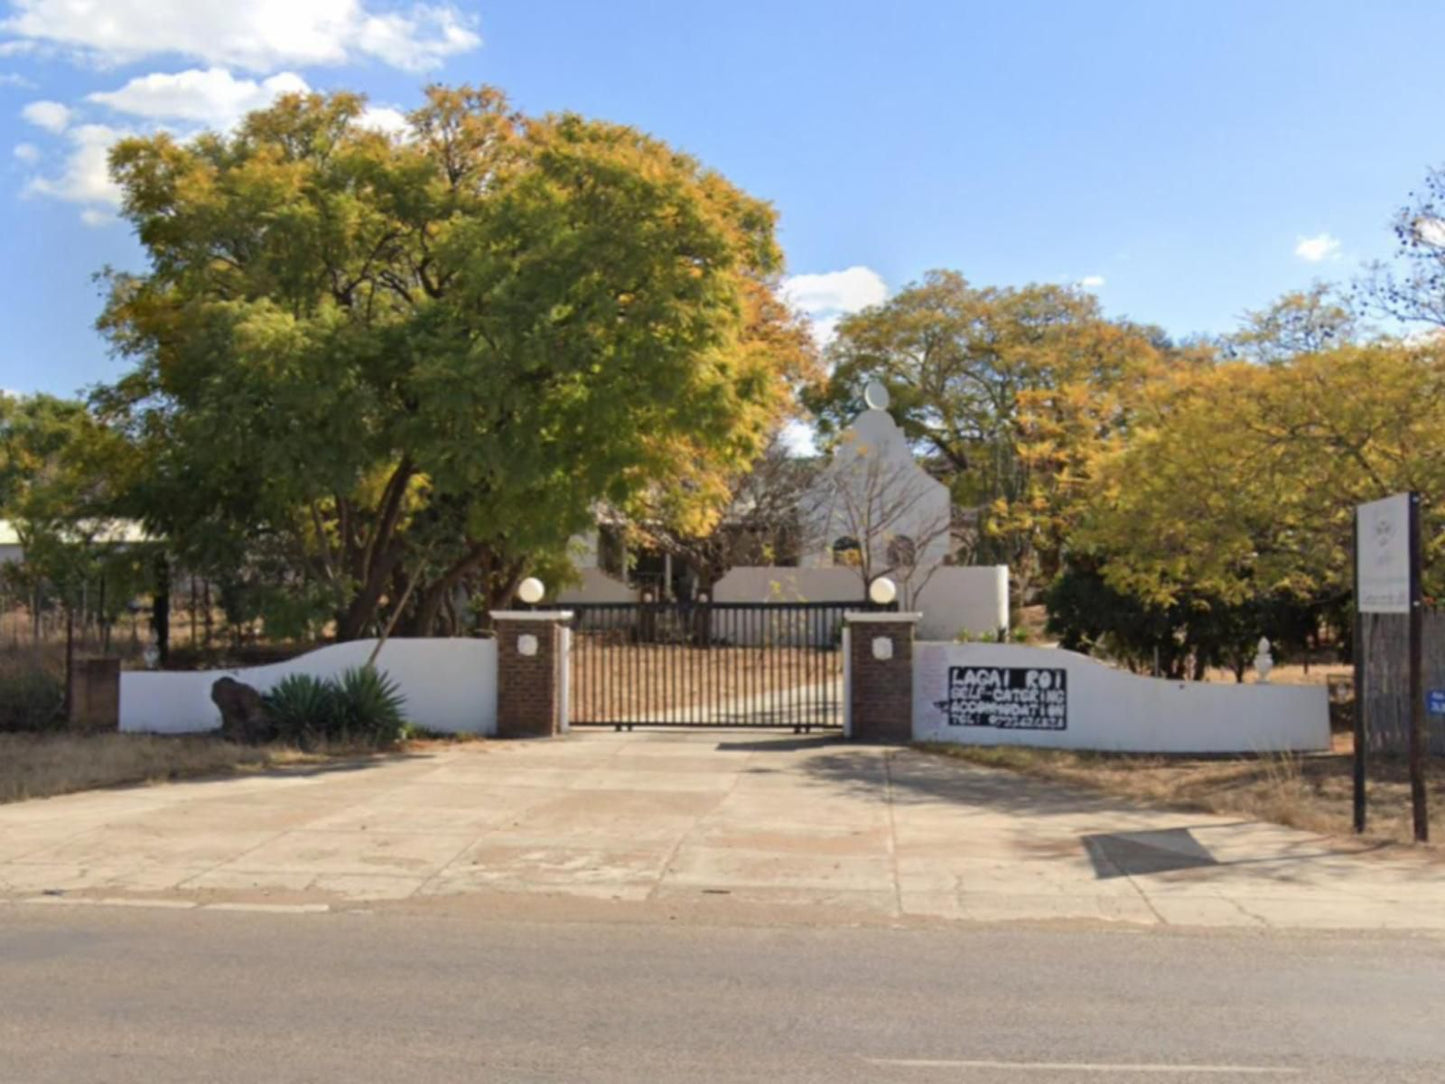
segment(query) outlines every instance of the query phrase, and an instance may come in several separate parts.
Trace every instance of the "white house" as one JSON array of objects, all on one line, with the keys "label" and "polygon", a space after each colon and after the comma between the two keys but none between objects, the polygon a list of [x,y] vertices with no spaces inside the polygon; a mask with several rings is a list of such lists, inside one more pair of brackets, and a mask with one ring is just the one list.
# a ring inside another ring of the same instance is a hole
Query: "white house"
[{"label": "white house", "polygon": [[[788,564],[735,566],[711,587],[713,602],[863,601],[868,580],[886,575],[896,583],[903,608],[920,612],[919,638],[951,640],[961,634],[992,635],[1009,625],[1007,566],[959,566],[948,563],[952,552],[952,505],[948,488],[917,464],[903,432],[887,411],[887,394],[879,384],[868,390],[868,407],[842,435],[830,460],[821,469],[798,505],[800,550]],[[679,570],[667,554],[656,554],[630,563],[615,535],[603,528],[576,543],[576,565],[581,581],[558,592],[558,604],[637,601],[645,590],[655,597],[678,595]]]}]

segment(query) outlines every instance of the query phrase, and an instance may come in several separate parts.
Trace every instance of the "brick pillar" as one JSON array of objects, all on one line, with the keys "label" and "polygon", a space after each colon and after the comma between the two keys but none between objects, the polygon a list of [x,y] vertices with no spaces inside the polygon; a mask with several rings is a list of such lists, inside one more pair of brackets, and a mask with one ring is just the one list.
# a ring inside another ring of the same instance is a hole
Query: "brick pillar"
[{"label": "brick pillar", "polygon": [[849,738],[867,741],[908,741],[912,739],[913,692],[913,646],[916,623],[921,615],[916,613],[857,612],[845,614],[848,634],[848,684]]},{"label": "brick pillar", "polygon": [[498,650],[497,735],[502,738],[555,736],[563,729],[563,684],[567,679],[562,630],[573,614],[565,611],[493,611]]},{"label": "brick pillar", "polygon": [[113,731],[119,728],[120,664],[118,658],[95,657],[75,659],[72,664],[70,679],[69,712],[69,724],[80,729],[100,731]]}]

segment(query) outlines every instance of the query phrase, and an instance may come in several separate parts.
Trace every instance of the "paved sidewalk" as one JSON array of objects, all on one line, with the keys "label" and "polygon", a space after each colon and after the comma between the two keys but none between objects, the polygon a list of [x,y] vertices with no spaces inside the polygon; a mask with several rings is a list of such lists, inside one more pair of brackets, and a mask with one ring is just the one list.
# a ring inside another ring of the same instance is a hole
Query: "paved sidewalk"
[{"label": "paved sidewalk", "polygon": [[905,750],[762,732],[581,732],[551,742],[479,743],[365,764],[107,791],[0,806],[0,898],[331,907],[439,897],[516,900],[523,892],[741,912],[743,905],[773,909],[780,919],[810,921],[989,920],[1102,920],[1153,925],[1445,930],[1445,863],[1402,847],[1373,851],[1285,828],[1218,816],[1141,809],[1120,800]]}]

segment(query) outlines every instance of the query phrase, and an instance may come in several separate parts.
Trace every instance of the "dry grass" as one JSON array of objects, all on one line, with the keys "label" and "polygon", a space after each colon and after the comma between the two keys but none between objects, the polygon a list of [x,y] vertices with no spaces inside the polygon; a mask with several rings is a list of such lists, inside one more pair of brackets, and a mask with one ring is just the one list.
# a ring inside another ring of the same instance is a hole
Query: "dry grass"
[{"label": "dry grass", "polygon": [[205,735],[160,736],[136,734],[89,734],[46,733],[42,734],[0,734],[0,803],[51,796],[100,787],[161,782],[186,777],[261,770],[268,768],[379,755],[372,751],[333,747],[307,754],[286,746],[243,746]]},{"label": "dry grass", "polygon": [[[1228,758],[1169,757],[1048,750],[1016,746],[968,746],[929,744],[924,749],[979,764],[1012,770],[1035,777],[1081,785],[1151,805],[1244,816],[1326,834],[1352,836],[1352,759],[1348,751],[1306,756],[1286,755]],[[1367,838],[1407,843],[1413,839],[1407,768],[1403,759],[1375,757],[1371,760],[1368,796],[1369,824]],[[1445,842],[1445,766],[1436,761],[1430,765],[1429,794],[1432,840]]]}]

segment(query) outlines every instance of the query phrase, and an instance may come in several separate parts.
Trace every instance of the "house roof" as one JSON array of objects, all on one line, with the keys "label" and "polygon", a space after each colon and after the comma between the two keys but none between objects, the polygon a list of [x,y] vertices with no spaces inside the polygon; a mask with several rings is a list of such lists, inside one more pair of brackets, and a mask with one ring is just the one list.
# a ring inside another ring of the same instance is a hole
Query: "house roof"
[{"label": "house roof", "polygon": [[[76,524],[75,533],[99,544],[138,544],[154,540],[139,521],[118,519],[102,521],[82,521]],[[24,546],[20,531],[14,521],[0,519],[0,545],[13,546]]]}]

